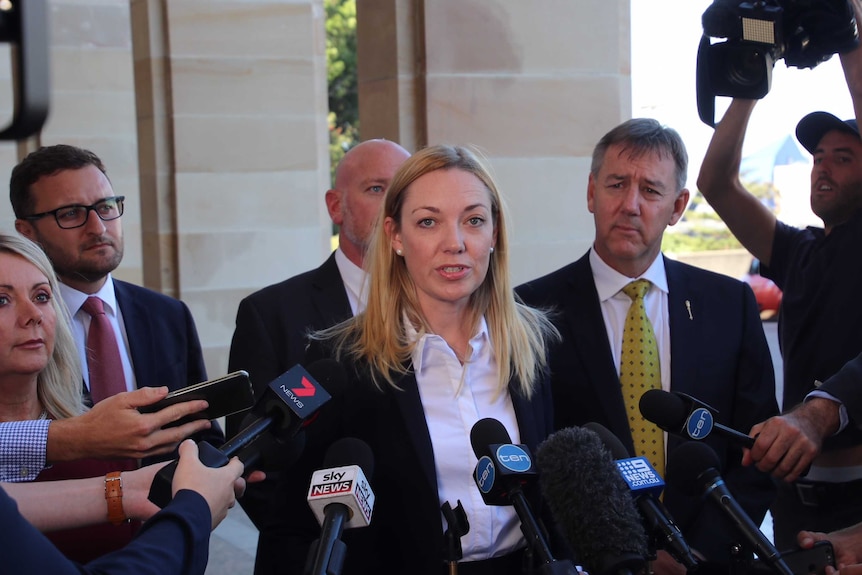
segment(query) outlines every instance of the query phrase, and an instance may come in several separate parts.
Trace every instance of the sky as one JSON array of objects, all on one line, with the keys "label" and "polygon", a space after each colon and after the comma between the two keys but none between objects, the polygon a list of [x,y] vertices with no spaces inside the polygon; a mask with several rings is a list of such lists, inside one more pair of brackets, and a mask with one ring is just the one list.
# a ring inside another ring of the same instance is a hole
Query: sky
[{"label": "sky", "polygon": [[[632,113],[634,117],[652,117],[676,129],[686,143],[690,155],[689,187],[693,192],[700,164],[713,130],[701,122],[697,114],[695,77],[697,49],[702,33],[701,14],[712,2],[704,0],[631,0],[632,56]],[[853,118],[853,109],[838,57],[834,57],[812,69],[788,68],[781,59],[774,65],[771,91],[755,108],[743,150],[744,156],[757,151],[795,132],[795,125],[801,117],[814,110],[825,110],[843,119]],[[728,97],[716,100],[716,121],[720,118],[729,101]]]}]

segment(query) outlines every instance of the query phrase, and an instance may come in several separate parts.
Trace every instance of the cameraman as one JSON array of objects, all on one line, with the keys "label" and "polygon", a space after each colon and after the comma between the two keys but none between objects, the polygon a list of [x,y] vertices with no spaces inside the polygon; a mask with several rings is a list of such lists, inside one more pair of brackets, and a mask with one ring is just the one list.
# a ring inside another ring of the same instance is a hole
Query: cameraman
[{"label": "cameraman", "polygon": [[[744,135],[756,101],[734,99],[716,130],[706,153],[697,182],[702,193],[738,239],[762,264],[762,274],[770,278],[784,291],[780,322],[780,336],[784,366],[784,410],[789,410],[801,402],[817,381],[825,381],[862,350],[862,300],[859,296],[862,277],[858,251],[862,241],[862,145],[856,120],[862,115],[862,50],[857,47],[840,56],[857,119],[843,122],[828,113],[816,112],[803,118],[797,126],[797,139],[815,158],[811,174],[811,204],[813,212],[823,221],[823,228],[796,229],[781,222],[745,188],[739,178]],[[792,548],[799,530],[833,531],[862,521],[862,445],[854,428],[825,440],[822,453],[815,458],[807,477],[794,482],[782,481],[772,512],[775,522],[775,544],[780,548]],[[759,437],[751,453],[768,453],[767,437]],[[862,21],[862,0],[851,0],[857,23]],[[773,471],[766,462],[761,469]]]}]

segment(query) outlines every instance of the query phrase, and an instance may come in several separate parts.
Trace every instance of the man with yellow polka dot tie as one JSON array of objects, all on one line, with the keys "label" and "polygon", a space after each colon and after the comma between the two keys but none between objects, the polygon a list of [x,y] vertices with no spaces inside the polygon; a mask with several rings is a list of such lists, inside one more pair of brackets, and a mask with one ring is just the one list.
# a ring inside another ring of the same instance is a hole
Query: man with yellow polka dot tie
[{"label": "man with yellow polka dot tie", "polygon": [[[594,217],[595,237],[591,249],[579,260],[518,288],[518,294],[530,305],[553,309],[563,341],[548,354],[554,398],[554,424],[558,428],[597,422],[615,434],[632,454],[647,457],[661,476],[681,438],[665,434],[640,416],[639,397],[648,389],[682,392],[697,398],[720,410],[716,420],[735,429],[747,429],[777,413],[772,361],[752,291],[745,283],[664,257],[660,251],[664,230],[682,218],[689,196],[686,185],[688,157],[677,132],[651,119],[632,119],[609,131],[594,148],[587,192],[588,208]],[[730,545],[739,538],[717,510],[670,487],[662,494],[664,503],[692,549],[721,568],[731,567]],[[742,467],[740,451],[722,438],[709,436],[706,440],[719,454],[726,483],[755,522],[761,522],[776,491],[770,478],[753,467]],[[682,575],[686,569],[660,548],[651,567],[657,575]]]},{"label": "man with yellow polka dot tie", "polygon": [[663,473],[665,465],[663,432],[653,423],[645,419],[641,414],[639,408],[640,397],[649,389],[661,389],[660,359],[652,325],[647,315],[644,304],[644,297],[652,284],[648,280],[642,279],[627,284],[622,290],[632,301],[624,326],[621,359],[620,378],[636,455],[646,457],[659,473]]}]

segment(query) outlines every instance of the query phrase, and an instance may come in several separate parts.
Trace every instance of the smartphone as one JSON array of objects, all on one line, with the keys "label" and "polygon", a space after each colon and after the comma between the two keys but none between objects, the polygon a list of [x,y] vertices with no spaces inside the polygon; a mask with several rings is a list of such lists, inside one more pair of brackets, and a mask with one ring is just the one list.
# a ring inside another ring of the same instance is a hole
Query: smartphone
[{"label": "smartphone", "polygon": [[252,386],[247,371],[240,370],[219,378],[187,386],[171,392],[164,398],[156,403],[138,408],[141,413],[153,413],[173,404],[194,400],[203,399],[207,401],[209,405],[207,409],[189,415],[166,425],[165,427],[177,426],[198,419],[215,419],[250,409],[254,403],[254,396]]},{"label": "smartphone", "polygon": [[831,542],[827,541],[817,541],[811,549],[795,549],[787,551],[781,553],[782,558],[795,575],[825,575],[825,567],[828,565],[835,567],[835,557],[833,548]]}]

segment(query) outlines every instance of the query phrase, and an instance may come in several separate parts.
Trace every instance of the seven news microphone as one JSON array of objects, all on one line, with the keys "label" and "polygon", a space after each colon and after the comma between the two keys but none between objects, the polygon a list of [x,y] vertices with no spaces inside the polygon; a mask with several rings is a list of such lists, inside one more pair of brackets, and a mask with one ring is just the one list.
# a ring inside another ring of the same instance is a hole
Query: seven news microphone
[{"label": "seven news microphone", "polygon": [[[278,445],[287,445],[294,456],[298,455],[304,444],[304,437],[300,432],[313,418],[321,407],[333,397],[339,395],[346,386],[346,374],[341,364],[332,359],[323,359],[309,365],[308,371],[298,364],[271,382],[252,409],[249,422],[242,431],[217,449],[206,442],[199,443],[199,455],[202,462],[209,467],[220,467],[227,464],[231,457],[238,456],[247,469],[257,463],[263,451],[270,446],[265,442],[275,440]],[[156,505],[163,508],[172,498],[171,485],[177,462],[174,461],[161,469],[154,478],[148,497]],[[318,382],[326,382],[326,388]]]}]

